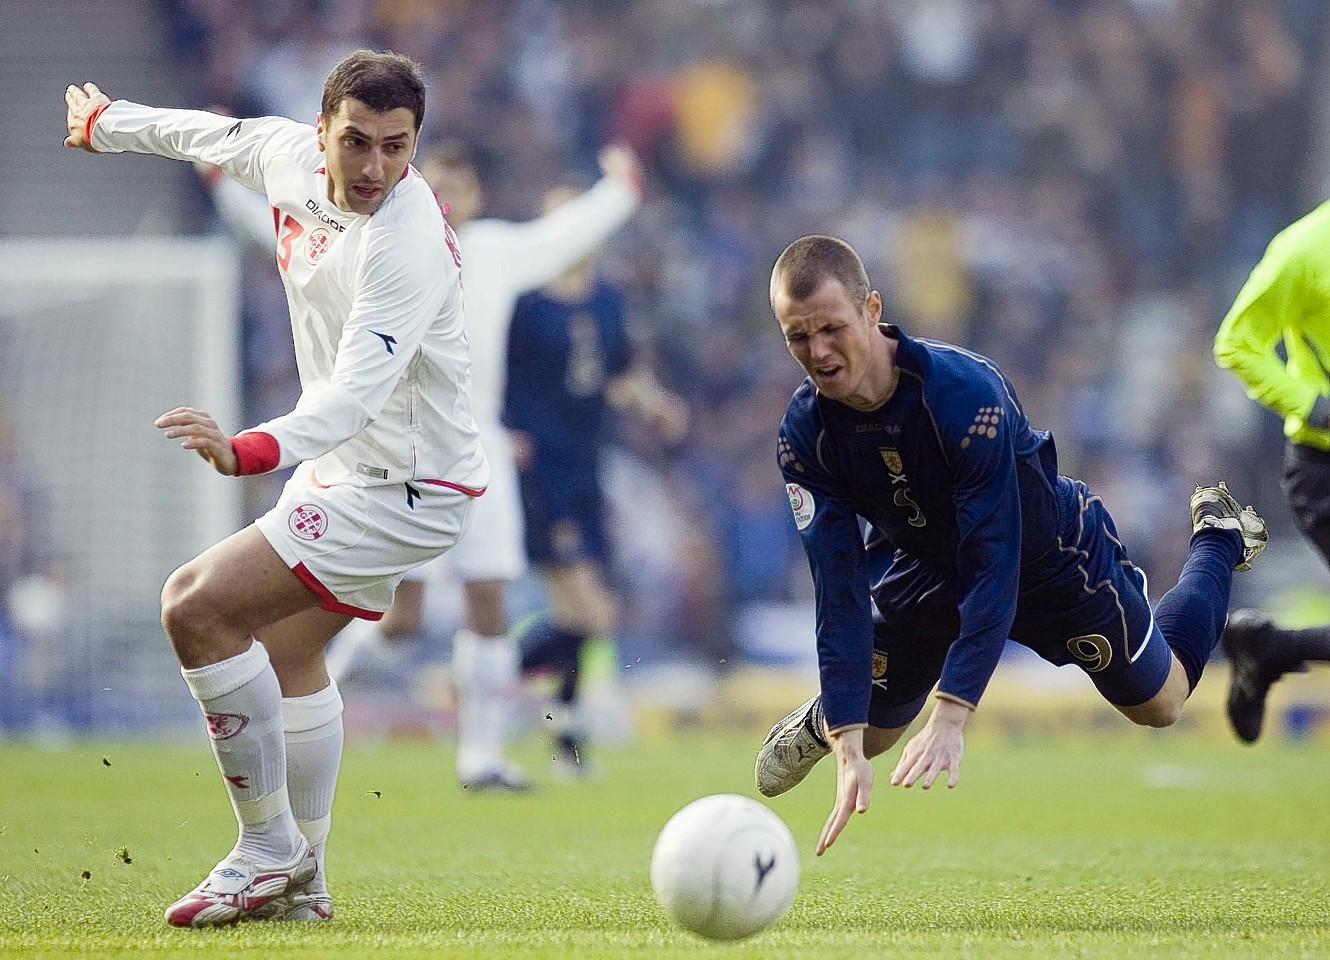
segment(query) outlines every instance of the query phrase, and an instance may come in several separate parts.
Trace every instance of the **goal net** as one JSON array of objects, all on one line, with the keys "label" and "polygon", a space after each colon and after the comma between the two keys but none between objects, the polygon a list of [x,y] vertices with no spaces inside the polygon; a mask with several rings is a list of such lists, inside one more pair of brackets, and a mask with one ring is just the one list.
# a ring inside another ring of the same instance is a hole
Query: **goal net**
[{"label": "goal net", "polygon": [[163,238],[108,240],[0,240],[0,493],[11,506],[0,518],[12,528],[2,541],[13,554],[5,564],[10,621],[8,658],[0,658],[10,694],[30,706],[29,721],[143,728],[176,719],[190,705],[158,620],[160,588],[172,569],[241,525],[241,489],[237,481],[220,476],[153,427],[156,416],[177,405],[207,409],[222,425],[239,425],[239,336],[236,258],[229,244],[219,240]]}]

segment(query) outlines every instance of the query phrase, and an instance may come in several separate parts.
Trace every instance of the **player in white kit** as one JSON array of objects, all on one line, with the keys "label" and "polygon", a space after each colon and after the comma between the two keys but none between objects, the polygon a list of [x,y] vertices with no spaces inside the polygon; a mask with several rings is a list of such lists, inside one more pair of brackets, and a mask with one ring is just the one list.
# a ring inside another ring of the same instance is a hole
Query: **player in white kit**
[{"label": "player in white kit", "polygon": [[[637,157],[624,146],[608,146],[600,153],[601,181],[539,220],[517,223],[478,217],[484,201],[477,161],[457,144],[446,144],[422,152],[419,170],[435,190],[457,232],[463,254],[467,336],[471,346],[473,408],[492,471],[487,495],[478,503],[470,535],[437,563],[449,565],[464,583],[466,624],[453,638],[453,675],[459,698],[457,778],[469,789],[524,789],[527,782],[524,773],[505,756],[505,734],[511,723],[511,694],[519,683],[518,651],[508,631],[504,586],[526,570],[519,484],[508,436],[500,421],[506,379],[508,333],[517,297],[550,282],[599,246],[633,214],[640,200],[642,173]],[[411,635],[420,628],[425,585],[439,574],[433,563],[408,573],[387,616],[377,624],[360,620],[348,626],[329,651],[329,672],[338,677],[376,643]]]},{"label": "player in white kit", "polygon": [[[408,572],[383,620],[353,620],[328,649],[327,670],[338,681],[374,647],[411,636],[420,629],[426,585],[440,576],[446,564],[463,584],[466,622],[453,638],[452,672],[458,695],[457,777],[467,789],[523,790],[529,785],[525,773],[505,756],[506,734],[511,725],[512,695],[519,683],[518,652],[509,634],[504,589],[526,571],[520,491],[508,436],[500,422],[506,378],[508,333],[517,297],[545,285],[586,256],[628,220],[639,204],[642,176],[638,158],[625,146],[610,145],[600,153],[601,181],[554,212],[525,224],[478,217],[484,201],[477,161],[460,145],[448,143],[424,150],[417,166],[444,206],[449,223],[456,229],[462,251],[466,326],[472,364],[472,403],[491,470],[486,496],[477,503],[470,534],[445,556]],[[254,243],[271,243],[271,217],[259,197],[239,183],[206,170],[203,177],[219,210],[233,229]]]},{"label": "player in white kit", "polygon": [[316,128],[282,118],[242,120],[196,111],[158,109],[109,99],[93,84],[66,88],[68,146],[96,153],[129,151],[217,165],[235,179],[268,195],[275,231],[275,255],[287,295],[302,392],[294,411],[231,437],[204,412],[181,406],[160,416],[155,426],[227,476],[256,474],[300,464],[272,511],[174,571],[162,590],[162,622],[190,691],[203,708],[210,740],[240,827],[237,845],[197,887],[166,910],[167,921],[180,927],[217,925],[245,918],[326,919],[333,913],[322,864],[342,746],[341,698],[324,670],[323,647],[352,617],[381,618],[403,574],[450,548],[462,535],[490,473],[470,408],[470,383],[457,246],[428,185],[410,166],[424,112],[424,86],[417,64],[398,55],[357,51],[337,65],[326,80]]}]

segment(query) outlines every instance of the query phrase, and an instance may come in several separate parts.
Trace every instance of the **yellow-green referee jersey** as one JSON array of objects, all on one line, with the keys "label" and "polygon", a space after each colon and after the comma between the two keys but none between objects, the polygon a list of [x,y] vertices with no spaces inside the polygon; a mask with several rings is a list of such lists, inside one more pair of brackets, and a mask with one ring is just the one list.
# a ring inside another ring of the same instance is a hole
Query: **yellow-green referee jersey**
[{"label": "yellow-green referee jersey", "polygon": [[[1330,451],[1330,430],[1326,429],[1330,413],[1330,205],[1328,201],[1275,236],[1238,295],[1215,336],[1214,355],[1219,366],[1232,370],[1245,384],[1248,395],[1285,418],[1284,433],[1291,441]],[[1282,338],[1288,359],[1286,363],[1280,360],[1275,348]]]}]

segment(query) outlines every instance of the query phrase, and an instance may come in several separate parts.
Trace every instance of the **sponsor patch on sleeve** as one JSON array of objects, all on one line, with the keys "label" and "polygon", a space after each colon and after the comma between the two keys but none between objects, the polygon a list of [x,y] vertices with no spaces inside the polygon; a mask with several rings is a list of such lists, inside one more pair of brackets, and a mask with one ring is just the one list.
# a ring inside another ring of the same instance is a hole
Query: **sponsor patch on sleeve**
[{"label": "sponsor patch on sleeve", "polygon": [[798,484],[787,482],[786,487],[797,529],[802,530],[806,528],[814,518],[815,510],[814,498],[810,492]]}]

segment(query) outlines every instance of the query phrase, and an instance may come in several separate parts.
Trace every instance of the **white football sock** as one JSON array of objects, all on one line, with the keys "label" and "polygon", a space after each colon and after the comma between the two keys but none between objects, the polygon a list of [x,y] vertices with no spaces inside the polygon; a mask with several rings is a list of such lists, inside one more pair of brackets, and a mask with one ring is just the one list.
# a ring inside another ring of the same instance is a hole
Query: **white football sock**
[{"label": "white football sock", "polygon": [[326,649],[325,658],[327,672],[334,682],[338,682],[385,643],[377,622],[358,618],[353,620],[335,636]]},{"label": "white football sock", "polygon": [[286,758],[281,723],[281,696],[279,684],[263,645],[255,639],[243,654],[201,668],[180,670],[191,692],[203,710],[214,755],[225,782],[241,831],[235,850],[264,863],[285,863],[295,854],[301,837],[291,810],[286,783]]},{"label": "white football sock", "polygon": [[515,642],[508,636],[482,636],[464,628],[454,635],[452,665],[458,693],[458,731],[457,774],[464,782],[501,770],[507,763],[504,752],[507,742],[512,698],[518,683],[518,652]]},{"label": "white football sock", "polygon": [[343,705],[337,685],[333,682],[322,690],[308,696],[282,699],[282,720],[286,746],[288,786],[292,812],[299,828],[316,852],[320,868],[311,888],[314,892],[325,892],[324,851],[331,823],[331,814],[344,740],[342,717]]}]

